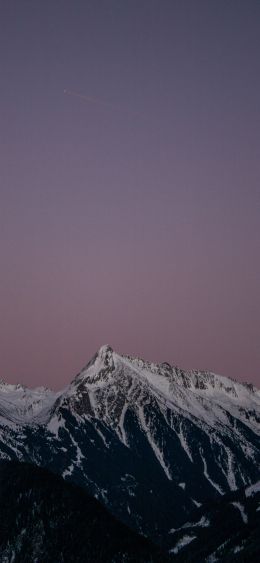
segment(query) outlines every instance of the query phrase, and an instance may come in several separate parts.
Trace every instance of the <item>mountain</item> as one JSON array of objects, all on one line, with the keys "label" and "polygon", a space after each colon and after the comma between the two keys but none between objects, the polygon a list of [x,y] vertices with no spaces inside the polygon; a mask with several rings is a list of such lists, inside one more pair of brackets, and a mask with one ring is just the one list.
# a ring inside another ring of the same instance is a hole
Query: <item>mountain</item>
[{"label": "mountain", "polygon": [[31,390],[19,385],[15,386],[2,383],[0,387],[0,428],[1,432],[0,455],[2,459],[26,461],[46,468],[61,475],[67,480],[84,487],[90,494],[98,499],[121,521],[165,546],[169,540],[169,529],[180,526],[194,508],[209,499],[218,499],[225,493],[251,484],[259,479],[260,446],[259,441],[259,420],[260,392],[250,384],[242,384],[206,371],[184,371],[167,363],[158,365],[127,356],[120,356],[108,346],[103,346],[66,389],[56,393],[43,388]]},{"label": "mountain", "polygon": [[65,482],[62,478],[34,466],[17,462],[0,462],[0,559],[2,563],[12,562],[19,563],[37,562],[46,563],[74,563],[79,562],[94,563],[164,563],[168,562],[168,557],[146,539],[140,536],[116,520],[97,500],[90,497],[85,491],[74,485]]},{"label": "mountain", "polygon": [[189,521],[179,528],[170,530],[173,548],[169,551],[175,556],[176,563],[210,563],[217,562],[226,563],[230,562],[237,563],[255,563],[259,562],[260,546],[260,480],[255,485],[229,493],[214,501],[208,501],[204,506],[197,509],[190,516]]}]

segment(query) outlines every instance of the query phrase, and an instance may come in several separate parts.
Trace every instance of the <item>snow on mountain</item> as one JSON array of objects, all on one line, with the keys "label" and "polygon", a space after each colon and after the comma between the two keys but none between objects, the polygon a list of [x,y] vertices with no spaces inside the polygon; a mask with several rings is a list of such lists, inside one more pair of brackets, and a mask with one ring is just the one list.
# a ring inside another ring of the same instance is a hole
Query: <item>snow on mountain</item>
[{"label": "snow on mountain", "polygon": [[158,365],[127,356],[120,356],[108,346],[103,346],[66,389],[58,393],[43,389],[30,390],[20,386],[0,385],[0,424],[2,436],[0,454],[3,458],[29,460],[60,473],[67,479],[83,485],[106,505],[115,515],[128,524],[152,536],[164,536],[172,525],[178,525],[194,507],[209,498],[216,498],[228,491],[250,485],[259,478],[259,432],[260,392],[250,384],[243,384],[206,371],[184,371],[167,363]]},{"label": "snow on mountain", "polygon": [[[201,507],[193,511],[188,521],[177,529],[171,529],[169,537],[170,553],[176,554],[176,563],[197,563],[203,561],[207,563],[219,562],[223,563],[232,561],[253,563],[259,561],[260,539],[260,480],[251,486],[227,493],[217,500],[209,500]],[[186,538],[190,538],[189,546]]]},{"label": "snow on mountain", "polygon": [[58,394],[44,387],[39,387],[34,389],[30,389],[20,384],[14,385],[0,381],[0,416],[3,421],[9,424],[17,424],[32,423],[40,418],[44,421],[48,418],[50,408],[53,404]]}]

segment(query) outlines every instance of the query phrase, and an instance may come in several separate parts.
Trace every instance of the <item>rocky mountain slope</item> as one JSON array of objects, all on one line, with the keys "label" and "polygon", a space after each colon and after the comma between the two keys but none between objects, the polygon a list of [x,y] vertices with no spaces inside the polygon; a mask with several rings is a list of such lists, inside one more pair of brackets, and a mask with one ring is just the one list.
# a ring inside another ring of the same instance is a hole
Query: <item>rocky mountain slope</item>
[{"label": "rocky mountain slope", "polygon": [[117,518],[134,528],[158,541],[168,542],[169,528],[178,527],[189,515],[194,508],[209,499],[217,499],[225,493],[253,483],[259,478],[260,445],[259,436],[260,392],[251,385],[238,383],[230,379],[207,372],[192,371],[186,372],[167,363],[156,365],[134,358],[119,355],[108,346],[103,346],[94,357],[66,389],[57,394],[42,388],[34,390],[2,383],[0,387],[0,428],[1,432],[0,455],[2,459],[15,459],[32,462],[50,469],[70,481],[85,487],[89,493],[102,501]]},{"label": "rocky mountain slope", "polygon": [[190,515],[189,521],[184,523],[179,529],[172,529],[170,533],[173,547],[170,551],[175,557],[176,563],[197,563],[201,562],[210,563],[218,562],[225,563],[229,562],[238,563],[255,563],[259,561],[260,547],[260,480],[253,485],[227,494],[215,501],[209,501]]}]

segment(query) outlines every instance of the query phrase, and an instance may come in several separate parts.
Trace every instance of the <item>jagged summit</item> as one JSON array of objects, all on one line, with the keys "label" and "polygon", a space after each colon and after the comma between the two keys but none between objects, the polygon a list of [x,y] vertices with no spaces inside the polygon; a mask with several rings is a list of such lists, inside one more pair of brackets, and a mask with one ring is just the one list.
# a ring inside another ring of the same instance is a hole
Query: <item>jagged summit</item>
[{"label": "jagged summit", "polygon": [[150,363],[142,359],[118,354],[108,345],[103,345],[90,361],[65,390],[60,395],[53,412],[59,413],[59,409],[63,406],[75,414],[101,420],[114,428],[119,438],[127,446],[128,442],[125,430],[125,421],[135,410],[143,426],[146,416],[145,411],[153,408],[153,404],[158,404],[158,408],[163,411],[177,412],[179,416],[184,416],[193,424],[209,428],[211,432],[217,428],[221,431],[227,428],[231,431],[234,417],[240,420],[249,430],[259,432],[260,392],[256,389],[233,380],[207,371],[184,371],[165,362],[161,364]]},{"label": "jagged summit", "polygon": [[107,344],[103,344],[99,349],[97,353],[98,355],[99,356],[104,358],[108,354],[112,354],[114,352],[111,346]]},{"label": "jagged summit", "polygon": [[19,390],[23,389],[24,390],[28,388],[24,385],[20,383],[13,384],[11,383],[6,382],[4,379],[0,379],[0,390]]},{"label": "jagged summit", "polygon": [[111,346],[109,345],[104,345],[102,346],[101,346],[97,353],[97,357],[101,364],[102,364],[106,367],[108,367],[112,368],[114,365],[114,352]]},{"label": "jagged summit", "polygon": [[[48,416],[48,408],[52,412],[56,404],[60,405],[65,401],[70,403],[76,411],[82,395],[88,394],[90,398],[92,393],[97,393],[108,386],[111,395],[117,392],[117,387],[120,395],[124,395],[127,403],[131,403],[134,390],[139,395],[145,392],[159,400],[166,402],[170,407],[175,406],[193,415],[213,422],[216,409],[212,410],[211,417],[207,412],[207,404],[214,405],[222,408],[235,409],[243,415],[244,410],[251,407],[255,410],[260,408],[260,391],[251,384],[237,382],[233,379],[215,374],[209,371],[185,370],[165,362],[158,364],[146,361],[141,358],[117,354],[110,345],[106,344],[101,346],[91,359],[74,379],[68,387],[56,393],[45,387],[30,389],[18,383],[14,385],[0,380],[0,415],[13,410],[18,412],[14,419],[21,421],[40,416],[44,413],[44,417]],[[250,426],[253,418],[247,414],[244,421]],[[94,413],[94,406],[90,412]]]},{"label": "jagged summit", "polygon": [[85,382],[85,386],[111,384],[116,380],[124,378],[125,374],[130,371],[132,376],[142,385],[146,384],[169,399],[174,395],[179,396],[180,392],[185,393],[189,391],[197,397],[199,396],[213,400],[231,400],[236,402],[249,403],[252,395],[256,400],[260,402],[260,391],[251,384],[238,382],[231,378],[215,374],[212,372],[204,370],[184,370],[174,365],[170,365],[167,361],[159,364],[146,361],[141,358],[125,355],[121,355],[114,351],[111,346],[106,344],[101,346],[99,349],[72,382],[72,386]]},{"label": "jagged summit", "polygon": [[76,383],[78,386],[78,383],[84,382],[89,385],[108,380],[108,374],[114,371],[115,365],[115,355],[111,346],[107,345],[102,345],[99,349],[72,382],[72,386]]}]

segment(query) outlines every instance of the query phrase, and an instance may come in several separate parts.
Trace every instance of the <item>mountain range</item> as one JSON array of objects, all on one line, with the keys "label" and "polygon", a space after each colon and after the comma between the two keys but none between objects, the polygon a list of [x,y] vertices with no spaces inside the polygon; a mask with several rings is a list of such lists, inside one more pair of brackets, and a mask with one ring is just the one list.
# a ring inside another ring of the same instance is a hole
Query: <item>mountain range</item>
[{"label": "mountain range", "polygon": [[238,382],[207,371],[185,371],[167,363],[157,364],[118,354],[108,345],[101,347],[91,360],[65,389],[57,393],[45,388],[29,389],[21,385],[0,384],[0,459],[32,464],[62,476],[64,480],[81,487],[90,495],[100,501],[115,518],[178,557],[185,546],[174,552],[181,535],[171,530],[183,527],[195,510],[203,510],[208,502],[218,503],[234,491],[243,490],[259,480],[259,463],[260,455],[259,432],[260,391],[251,384]]}]

